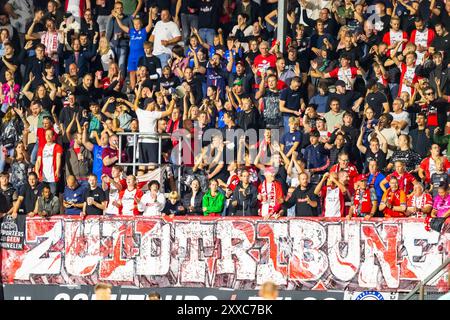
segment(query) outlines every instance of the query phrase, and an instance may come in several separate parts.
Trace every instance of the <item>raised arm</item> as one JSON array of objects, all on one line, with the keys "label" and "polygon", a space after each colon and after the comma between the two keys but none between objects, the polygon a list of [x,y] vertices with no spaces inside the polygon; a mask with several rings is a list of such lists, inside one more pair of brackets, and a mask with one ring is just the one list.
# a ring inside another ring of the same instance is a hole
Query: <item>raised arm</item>
[{"label": "raised arm", "polygon": [[363,138],[364,131],[364,127],[362,125],[360,132],[360,134],[357,141],[357,147],[361,153],[365,154],[367,150],[368,149],[364,146],[362,142]]},{"label": "raised arm", "polygon": [[89,141],[87,131],[88,133],[88,124],[87,122],[83,124],[82,133],[82,143],[86,149],[87,149],[92,152],[94,148],[94,145]]},{"label": "raised arm", "polygon": [[115,116],[111,113],[107,111],[108,106],[113,102],[115,101],[115,98],[113,97],[109,97],[106,102],[102,108],[101,112],[107,117],[113,119],[114,117]]}]

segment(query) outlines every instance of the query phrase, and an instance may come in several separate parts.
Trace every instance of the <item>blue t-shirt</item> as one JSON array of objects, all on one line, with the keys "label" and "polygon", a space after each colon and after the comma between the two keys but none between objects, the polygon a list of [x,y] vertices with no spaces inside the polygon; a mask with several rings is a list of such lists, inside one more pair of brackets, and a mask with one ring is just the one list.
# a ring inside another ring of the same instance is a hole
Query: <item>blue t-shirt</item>
[{"label": "blue t-shirt", "polygon": [[145,55],[144,48],[144,42],[147,41],[147,33],[145,28],[141,28],[138,32],[135,28],[130,28],[129,30],[130,42],[130,56],[136,57],[140,57]]},{"label": "blue t-shirt", "polygon": [[[298,131],[292,132],[294,133],[287,132],[282,136],[281,143],[282,144],[284,145],[284,149],[283,151],[284,153],[288,153],[290,149],[291,149],[295,142],[301,142],[301,133]],[[298,152],[300,147],[300,143],[299,145],[296,151]]]},{"label": "blue t-shirt", "polygon": [[225,109],[221,109],[221,110],[217,112],[217,127],[220,129],[225,128],[225,126],[226,126],[223,118],[226,111]]},{"label": "blue t-shirt", "polygon": [[374,188],[376,193],[377,199],[378,204],[380,204],[383,195],[383,191],[380,186],[381,181],[385,178],[385,175],[379,172],[373,182],[373,178],[374,178],[372,174],[369,174],[368,179],[368,184]]},{"label": "blue t-shirt", "polygon": [[[242,57],[243,53],[241,49],[239,49],[238,52],[238,54],[233,53],[234,63],[233,61],[232,73],[236,73],[236,64],[237,60],[238,60]],[[224,57],[228,63],[230,60],[230,56],[231,52],[230,50],[226,50],[224,54]]]},{"label": "blue t-shirt", "polygon": [[309,104],[313,104],[317,105],[317,110],[315,110],[319,113],[325,113],[329,111],[328,105],[328,101],[329,97],[328,95],[321,96],[320,94],[314,96],[310,99]]},{"label": "blue t-shirt", "polygon": [[[73,190],[66,186],[64,191],[63,198],[66,201],[70,201],[79,204],[84,202],[84,194],[86,190],[85,186],[80,185],[75,189]],[[72,207],[70,208],[65,208],[65,214],[72,215],[78,215],[80,214],[82,209],[80,208],[76,208]]]},{"label": "blue t-shirt", "polygon": [[102,156],[103,147],[102,147],[98,145],[94,144],[93,153],[93,166],[92,173],[96,175],[98,179],[98,183],[101,184],[101,179],[103,163]]}]

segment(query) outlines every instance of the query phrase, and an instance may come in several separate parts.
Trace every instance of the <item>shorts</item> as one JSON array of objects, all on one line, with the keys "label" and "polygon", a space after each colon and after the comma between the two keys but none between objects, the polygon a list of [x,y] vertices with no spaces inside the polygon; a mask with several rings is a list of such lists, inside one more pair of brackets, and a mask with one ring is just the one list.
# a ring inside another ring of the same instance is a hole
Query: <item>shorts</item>
[{"label": "shorts", "polygon": [[138,64],[139,60],[139,57],[137,57],[130,55],[128,58],[127,70],[128,72],[137,71]]},{"label": "shorts", "polygon": [[139,146],[139,162],[147,164],[150,163],[158,164],[158,158],[159,144],[157,143],[140,143]]}]

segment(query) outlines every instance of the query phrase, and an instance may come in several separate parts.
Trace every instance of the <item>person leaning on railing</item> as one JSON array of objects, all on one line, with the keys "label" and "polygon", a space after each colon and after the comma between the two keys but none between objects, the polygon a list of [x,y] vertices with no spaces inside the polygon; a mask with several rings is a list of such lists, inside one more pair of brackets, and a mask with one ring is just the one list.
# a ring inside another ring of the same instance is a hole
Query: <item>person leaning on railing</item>
[{"label": "person leaning on railing", "polygon": [[219,216],[223,210],[225,202],[225,198],[224,194],[218,191],[218,183],[216,179],[211,179],[209,183],[210,188],[203,197],[202,201],[203,211],[204,216]]},{"label": "person leaning on railing", "polygon": [[33,213],[28,216],[33,216],[38,215],[42,217],[46,217],[61,213],[60,212],[60,203],[58,197],[52,194],[51,190],[49,185],[45,185],[42,190],[42,195],[38,197]]}]

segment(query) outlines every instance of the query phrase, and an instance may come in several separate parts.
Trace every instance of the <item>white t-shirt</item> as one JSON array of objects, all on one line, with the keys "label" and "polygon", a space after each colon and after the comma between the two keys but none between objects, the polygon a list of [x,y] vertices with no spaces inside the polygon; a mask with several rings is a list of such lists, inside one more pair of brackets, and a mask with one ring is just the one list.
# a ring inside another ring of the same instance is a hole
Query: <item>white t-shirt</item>
[{"label": "white t-shirt", "polygon": [[161,212],[164,208],[166,200],[163,193],[158,193],[157,196],[156,203],[155,200],[151,198],[151,195],[150,190],[143,195],[141,200],[138,205],[138,209],[139,211],[143,211],[143,216],[160,216]]},{"label": "white t-shirt", "polygon": [[122,215],[127,216],[134,216],[134,206],[136,193],[137,189],[130,191],[127,188],[124,192],[122,199]]},{"label": "white t-shirt", "polygon": [[[158,111],[150,111],[144,110],[137,108],[136,113],[140,127],[139,129],[140,133],[156,134],[156,130],[157,122],[162,116],[162,112]],[[148,138],[141,138],[140,142],[147,143],[154,143],[158,141],[158,139],[156,138],[150,138],[146,137]]]},{"label": "white t-shirt", "polygon": [[166,22],[158,21],[156,24],[152,33],[154,36],[154,44],[153,55],[159,55],[164,53],[171,54],[171,50],[174,45],[164,46],[161,44],[161,40],[170,40],[181,35],[180,31],[176,23],[172,21]]},{"label": "white t-shirt", "polygon": [[408,134],[409,132],[409,127],[411,124],[409,113],[405,111],[400,112],[402,113],[397,114],[393,112],[389,113],[393,116],[393,120],[396,121],[405,121],[407,122],[407,126],[402,130],[401,131],[402,134]]},{"label": "white t-shirt", "polygon": [[109,198],[108,205],[105,211],[105,214],[114,215],[118,215],[119,213],[119,209],[114,204],[113,206],[113,202],[118,200],[119,198],[119,191],[115,186],[115,184],[111,183],[110,182],[109,189]]},{"label": "white t-shirt", "polygon": [[340,191],[337,187],[333,189],[327,187],[326,200],[325,198],[326,204],[326,206],[324,216],[327,217],[341,217],[340,208]]},{"label": "white t-shirt", "polygon": [[101,60],[102,66],[104,70],[108,70],[111,62],[114,61],[115,55],[111,48],[109,51],[101,56]]},{"label": "white t-shirt", "polygon": [[53,144],[49,146],[49,145],[45,144],[42,154],[43,181],[46,182],[55,182],[55,176],[54,178],[55,170],[55,169],[53,165],[54,153],[55,143],[53,143]]}]

